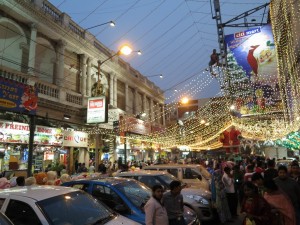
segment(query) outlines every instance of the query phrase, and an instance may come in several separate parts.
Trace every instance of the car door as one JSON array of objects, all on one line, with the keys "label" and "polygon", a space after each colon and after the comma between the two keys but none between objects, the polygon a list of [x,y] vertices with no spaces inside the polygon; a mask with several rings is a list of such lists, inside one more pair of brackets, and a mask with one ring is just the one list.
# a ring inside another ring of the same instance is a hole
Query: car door
[{"label": "car door", "polygon": [[49,225],[47,220],[46,219],[33,200],[29,198],[18,196],[10,196],[12,197],[5,199],[7,200],[6,204],[2,207],[1,211],[4,212],[7,217],[12,221],[14,225]]},{"label": "car door", "polygon": [[119,195],[113,190],[109,187],[101,184],[94,184],[92,187],[92,193],[91,191],[92,196],[96,198],[107,205],[110,208],[118,212],[123,215],[129,213],[130,211],[129,207],[127,205]]}]

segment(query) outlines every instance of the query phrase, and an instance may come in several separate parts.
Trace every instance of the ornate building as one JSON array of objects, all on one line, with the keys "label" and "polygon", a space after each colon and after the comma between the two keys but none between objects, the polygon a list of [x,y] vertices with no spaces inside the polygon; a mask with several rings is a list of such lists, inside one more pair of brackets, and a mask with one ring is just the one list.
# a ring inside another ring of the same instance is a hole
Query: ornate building
[{"label": "ornate building", "polygon": [[[104,60],[116,54],[100,42],[89,32],[74,22],[69,15],[60,11],[47,0],[7,0],[0,2],[0,76],[9,79],[36,86],[38,90],[38,102],[37,117],[56,120],[61,125],[67,123],[78,128],[84,127],[86,122],[86,112],[87,100],[95,90],[95,85],[98,80],[98,61]],[[103,92],[107,97],[109,105],[109,123],[99,125],[98,129],[113,130],[113,121],[119,120],[119,114],[135,116],[146,112],[146,120],[154,123],[165,124],[164,115],[164,95],[162,90],[123,60],[116,56],[101,66],[101,81]],[[88,162],[87,153],[78,153],[83,155],[83,161]],[[65,122],[64,115],[69,115],[69,120]]]}]

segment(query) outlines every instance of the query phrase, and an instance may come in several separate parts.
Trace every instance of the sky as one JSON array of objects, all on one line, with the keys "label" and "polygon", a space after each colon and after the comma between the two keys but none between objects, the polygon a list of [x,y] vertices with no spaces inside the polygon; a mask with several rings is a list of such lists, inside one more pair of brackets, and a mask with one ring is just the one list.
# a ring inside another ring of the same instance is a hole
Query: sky
[{"label": "sky", "polygon": [[[48,0],[55,6],[64,12],[70,15],[72,19],[82,27],[87,28],[113,20],[117,25],[113,28],[107,25],[88,30],[102,43],[116,52],[124,43],[129,43],[135,51],[141,50],[143,54],[139,56],[134,54],[122,58],[138,71],[145,76],[151,76],[163,73],[164,78],[160,80],[159,76],[148,77],[152,81],[164,91],[167,102],[177,101],[183,96],[187,96],[192,99],[212,97],[221,95],[220,86],[220,79],[215,78],[205,70],[208,66],[212,49],[219,49],[216,22],[212,18],[210,0]],[[224,22],[246,11],[266,3],[269,1],[257,0],[220,0],[222,20]],[[248,21],[254,19],[258,22],[262,22],[264,10],[261,10],[248,17]],[[225,34],[229,34],[244,30],[246,28],[225,28]],[[267,10],[264,19],[265,23],[267,15]]]}]

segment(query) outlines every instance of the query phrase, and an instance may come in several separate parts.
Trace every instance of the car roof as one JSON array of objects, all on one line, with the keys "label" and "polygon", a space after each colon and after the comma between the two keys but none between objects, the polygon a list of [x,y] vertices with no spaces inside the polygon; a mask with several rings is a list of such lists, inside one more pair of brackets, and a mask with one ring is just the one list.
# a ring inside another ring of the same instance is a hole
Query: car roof
[{"label": "car roof", "polygon": [[130,181],[132,181],[136,182],[135,180],[126,178],[112,177],[107,177],[103,178],[96,178],[80,179],[72,181],[66,182],[66,184],[73,183],[79,183],[83,181],[83,182],[90,183],[99,183],[108,185],[112,185],[113,186],[122,183]]},{"label": "car roof", "polygon": [[144,169],[151,168],[179,168],[177,167],[182,168],[193,168],[200,167],[200,165],[194,164],[190,165],[192,164],[162,164],[158,165],[153,165],[144,167]]},{"label": "car roof", "polygon": [[162,171],[145,170],[138,170],[136,171],[131,171],[123,172],[116,174],[116,177],[125,176],[135,176],[142,175],[147,176],[164,175],[169,173]]},{"label": "car roof", "polygon": [[7,197],[12,195],[26,197],[34,199],[37,201],[39,201],[53,197],[70,193],[71,192],[75,192],[79,190],[77,189],[59,186],[50,186],[44,185],[42,186],[31,186],[17,187],[6,189],[1,190],[0,195],[0,197]]}]

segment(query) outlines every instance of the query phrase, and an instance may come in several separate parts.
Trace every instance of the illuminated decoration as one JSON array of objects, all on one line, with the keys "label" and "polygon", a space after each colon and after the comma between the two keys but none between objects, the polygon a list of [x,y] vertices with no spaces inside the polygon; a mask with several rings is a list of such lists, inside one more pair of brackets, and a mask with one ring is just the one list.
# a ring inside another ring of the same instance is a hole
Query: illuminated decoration
[{"label": "illuminated decoration", "polygon": [[289,134],[285,137],[281,139],[276,140],[274,144],[285,147],[289,149],[295,150],[299,150],[300,148],[300,134],[297,130],[297,132],[293,132]]},{"label": "illuminated decoration", "polygon": [[240,141],[239,139],[241,135],[241,132],[238,130],[233,126],[229,128],[228,129],[221,133],[219,141],[223,144],[223,148],[226,150],[226,153],[231,153],[231,151],[235,153],[239,153],[239,149]]},{"label": "illuminated decoration", "polygon": [[297,119],[299,116],[299,95],[300,91],[299,84],[300,69],[299,64],[299,41],[300,19],[299,11],[300,7],[300,1],[280,0],[273,0],[270,4],[270,13],[273,31],[277,54],[279,76],[280,90],[283,101],[284,113],[285,121],[290,124],[298,123]]}]

